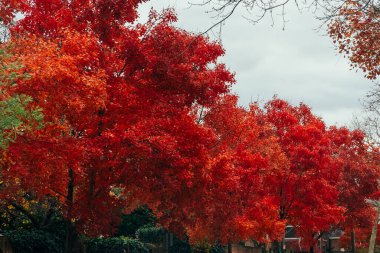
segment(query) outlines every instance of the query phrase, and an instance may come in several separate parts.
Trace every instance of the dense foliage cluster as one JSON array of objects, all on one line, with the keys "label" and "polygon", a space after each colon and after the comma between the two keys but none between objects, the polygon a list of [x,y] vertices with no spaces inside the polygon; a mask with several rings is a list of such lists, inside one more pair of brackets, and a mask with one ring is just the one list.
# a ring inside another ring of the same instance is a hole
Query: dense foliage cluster
[{"label": "dense foliage cluster", "polygon": [[380,57],[379,53],[380,47],[378,40],[379,35],[378,22],[380,15],[378,4],[370,2],[367,3],[359,1],[354,1],[350,0],[345,2],[336,18],[333,19],[329,26],[329,33],[338,47],[340,52],[348,56],[353,68],[359,68],[364,71],[367,78],[374,80],[380,75]]},{"label": "dense foliage cluster", "polygon": [[119,237],[121,238],[113,238],[101,239],[97,238],[89,240],[87,244],[87,252],[92,253],[122,253],[126,252],[135,253],[149,253],[149,251],[144,244],[134,239]]},{"label": "dense foliage cluster", "polygon": [[[18,66],[0,70],[1,106],[10,107],[0,113],[1,145],[9,144],[2,157],[0,195],[6,207],[13,206],[8,216],[15,210],[27,214],[30,209],[25,201],[26,196],[40,203],[57,203],[53,209],[46,204],[46,219],[56,210],[66,219],[67,231],[65,242],[66,252],[70,252],[76,232],[95,237],[115,235],[123,213],[130,212],[143,205],[149,207],[163,226],[181,237],[186,234],[192,243],[203,242],[224,244],[251,238],[261,242],[267,242],[283,238],[285,224],[295,225],[306,246],[313,246],[322,233],[333,228],[350,229],[367,226],[373,218],[373,213],[364,200],[376,194],[379,175],[379,162],[374,148],[368,145],[362,132],[345,128],[329,127],[305,105],[294,106],[276,97],[262,107],[254,103],[247,109],[237,105],[238,97],[230,93],[235,76],[217,59],[225,53],[220,45],[206,37],[193,34],[178,28],[173,24],[177,19],[172,9],[160,13],[151,11],[147,23],[137,23],[137,7],[144,1],[128,0],[13,0],[0,3],[0,19],[5,23],[11,23],[11,39],[1,46],[1,50],[7,50],[7,57],[2,57],[2,66]],[[126,248],[145,248],[133,239],[114,238],[107,240],[93,239],[89,247],[98,248],[92,252],[121,252]],[[21,20],[13,19],[16,12],[23,13]],[[144,237],[144,231],[140,230],[139,237]]]},{"label": "dense foliage cluster", "polygon": [[47,253],[62,253],[63,245],[63,240],[58,236],[48,232],[41,230],[31,229],[33,230],[16,230],[9,232],[6,234],[10,239],[14,251],[18,253],[32,253],[36,252]]}]

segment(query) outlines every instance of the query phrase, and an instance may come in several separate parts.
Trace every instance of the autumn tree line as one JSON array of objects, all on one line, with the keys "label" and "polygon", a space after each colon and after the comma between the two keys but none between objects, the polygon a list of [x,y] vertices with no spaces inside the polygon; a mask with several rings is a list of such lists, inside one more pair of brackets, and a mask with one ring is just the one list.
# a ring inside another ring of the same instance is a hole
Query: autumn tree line
[{"label": "autumn tree line", "polygon": [[[147,23],[138,23],[137,7],[145,1],[137,0],[2,0],[0,4],[0,23],[9,30],[0,47],[0,162],[0,221],[4,230],[16,230],[26,223],[35,228],[43,228],[55,222],[56,217],[63,217],[64,253],[74,252],[75,239],[80,235],[97,238],[115,236],[124,215],[142,207],[149,209],[159,224],[180,238],[186,237],[191,244],[227,244],[252,239],[263,244],[282,240],[286,224],[294,226],[304,245],[312,251],[322,235],[339,228],[348,236],[356,233],[356,247],[366,247],[377,215],[369,200],[379,199],[380,159],[376,138],[369,138],[363,131],[327,125],[304,104],[294,105],[276,97],[264,104],[253,103],[246,107],[239,106],[237,95],[230,92],[235,76],[218,58],[225,53],[221,45],[205,36],[188,32],[175,26],[177,18],[174,10],[169,9],[162,12],[151,11]],[[376,80],[380,73],[379,12],[374,4],[361,1],[345,1],[329,24],[329,32],[341,53],[347,55],[355,68],[361,68],[369,79]],[[17,216],[22,214],[24,218],[21,222]]]}]

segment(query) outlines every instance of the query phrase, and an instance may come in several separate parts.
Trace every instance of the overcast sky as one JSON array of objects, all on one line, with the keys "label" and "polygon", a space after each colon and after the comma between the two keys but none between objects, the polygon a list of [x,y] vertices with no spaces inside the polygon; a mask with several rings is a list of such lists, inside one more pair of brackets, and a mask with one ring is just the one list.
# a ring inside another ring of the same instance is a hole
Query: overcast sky
[{"label": "overcast sky", "polygon": [[[325,35],[325,30],[317,31],[320,23],[311,13],[305,10],[301,13],[290,5],[287,10],[285,31],[283,28],[282,17],[275,17],[274,27],[269,16],[254,26],[243,17],[248,15],[244,10],[238,10],[233,16],[228,19],[222,29],[221,39],[226,52],[222,60],[236,75],[236,83],[232,91],[238,94],[242,105],[248,105],[250,101],[260,100],[265,102],[276,94],[294,104],[303,102],[311,106],[315,114],[322,117],[329,125],[333,124],[344,125],[350,124],[353,114],[359,114],[361,110],[360,101],[371,88],[373,84],[368,80],[364,78],[362,73],[350,69],[349,62],[335,50],[331,39]],[[159,10],[169,6],[175,7],[179,17],[178,26],[197,33],[207,30],[215,21],[210,13],[206,13],[207,7],[189,6],[186,0],[151,0],[140,8],[142,17],[146,16],[151,6]],[[208,33],[211,38],[218,38],[212,33]],[[215,32],[219,31],[218,27]]]}]

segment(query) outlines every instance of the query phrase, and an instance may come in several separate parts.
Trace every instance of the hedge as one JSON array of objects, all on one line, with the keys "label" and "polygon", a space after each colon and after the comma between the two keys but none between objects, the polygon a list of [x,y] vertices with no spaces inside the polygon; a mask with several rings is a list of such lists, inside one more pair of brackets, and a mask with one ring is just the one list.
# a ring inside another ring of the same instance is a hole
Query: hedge
[{"label": "hedge", "polygon": [[110,238],[97,238],[88,240],[86,245],[87,253],[149,253],[148,248],[144,244],[137,240],[125,237],[114,237]]},{"label": "hedge", "polygon": [[165,231],[162,227],[145,226],[147,227],[142,227],[137,230],[136,232],[136,236],[138,240],[143,242],[146,243],[162,243],[164,239]]},{"label": "hedge", "polygon": [[58,236],[43,230],[32,229],[30,230],[16,230],[7,232],[6,235],[8,236],[12,246],[14,253],[36,253],[34,252],[43,253],[63,253],[63,242],[62,238],[58,237]]}]

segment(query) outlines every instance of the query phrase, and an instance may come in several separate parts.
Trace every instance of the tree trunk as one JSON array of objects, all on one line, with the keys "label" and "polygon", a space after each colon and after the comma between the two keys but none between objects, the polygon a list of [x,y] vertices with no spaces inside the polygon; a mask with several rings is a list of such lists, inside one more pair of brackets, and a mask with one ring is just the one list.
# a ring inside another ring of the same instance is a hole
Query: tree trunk
[{"label": "tree trunk", "polygon": [[75,229],[74,228],[70,222],[67,222],[66,232],[65,245],[64,253],[74,253],[74,246],[76,235]]},{"label": "tree trunk", "polygon": [[310,248],[309,253],[314,253],[314,246],[310,246]]},{"label": "tree trunk", "polygon": [[228,243],[227,250],[228,253],[232,253],[232,244],[230,243]]},{"label": "tree trunk", "polygon": [[68,177],[67,194],[66,199],[68,211],[67,209],[67,215],[69,220],[67,220],[66,229],[66,233],[65,244],[64,253],[74,253],[74,249],[75,229],[73,225],[70,220],[73,206],[74,194],[74,175],[73,171],[70,167],[68,170]]},{"label": "tree trunk", "polygon": [[380,206],[377,206],[376,209],[376,216],[375,223],[373,225],[370,240],[368,253],[374,253],[375,246],[376,242],[377,228],[379,221],[380,210]]},{"label": "tree trunk", "polygon": [[260,246],[262,246],[261,250],[262,248],[262,253],[267,253],[267,249],[266,246],[267,248],[266,244]]},{"label": "tree trunk", "polygon": [[331,253],[332,253],[332,249],[331,246],[332,248],[330,236],[328,236],[328,251],[326,252]]},{"label": "tree trunk", "polygon": [[167,232],[165,232],[165,253],[169,253],[169,233]]},{"label": "tree trunk", "polygon": [[352,253],[356,253],[356,245],[355,247],[356,242],[355,237],[355,233],[354,229],[352,229],[351,234],[351,245]]}]

